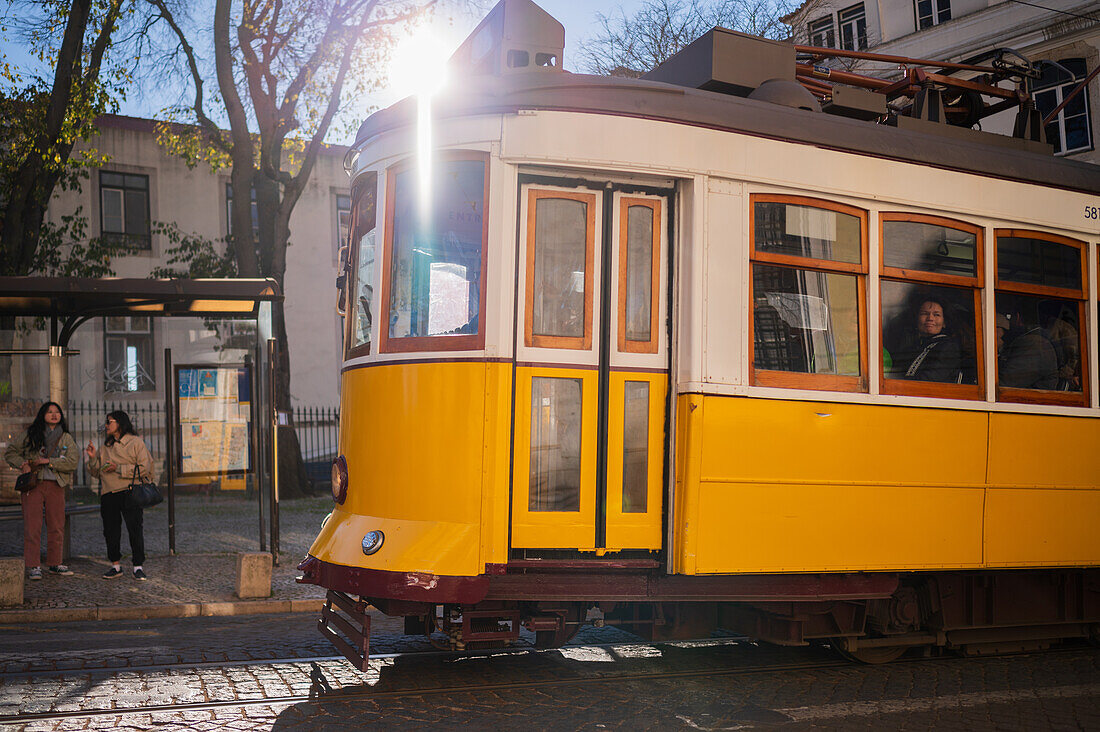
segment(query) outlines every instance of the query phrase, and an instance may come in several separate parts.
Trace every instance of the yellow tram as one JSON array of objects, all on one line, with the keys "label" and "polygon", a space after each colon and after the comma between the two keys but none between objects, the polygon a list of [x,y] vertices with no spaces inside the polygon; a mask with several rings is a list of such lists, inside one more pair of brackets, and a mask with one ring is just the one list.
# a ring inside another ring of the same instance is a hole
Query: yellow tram
[{"label": "yellow tram", "polygon": [[802,644],[821,638],[861,661],[883,661],[921,644],[987,653],[1100,634],[1100,411],[1097,386],[1097,317],[1100,168],[1054,157],[1038,137],[1034,112],[1020,112],[1017,139],[955,126],[921,111],[951,78],[926,75],[895,99],[811,80],[794,47],[715,29],[642,80],[595,77],[562,72],[563,28],[529,0],[503,0],[452,58],[458,80],[426,110],[413,98],[370,116],[359,132],[352,169],[353,223],[340,298],[346,314],[339,458],[332,469],[335,507],[301,566],[302,580],[330,589],[320,627],[346,655],[364,664],[369,648],[368,604],[405,619],[409,632],[445,631],[452,646],[513,641],[525,627],[545,646],[563,642],[584,622],[618,623],[649,638],[686,637],[719,626],[775,643]]}]

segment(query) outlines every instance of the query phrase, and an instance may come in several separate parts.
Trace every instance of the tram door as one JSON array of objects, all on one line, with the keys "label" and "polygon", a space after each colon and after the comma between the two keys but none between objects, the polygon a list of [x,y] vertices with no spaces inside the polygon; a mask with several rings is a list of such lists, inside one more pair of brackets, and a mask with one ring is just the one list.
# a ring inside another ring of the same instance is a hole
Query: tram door
[{"label": "tram door", "polygon": [[658,549],[662,546],[662,513],[668,359],[667,326],[668,196],[634,190],[525,184],[521,187],[516,349],[515,425],[511,544],[514,548],[583,550]]}]

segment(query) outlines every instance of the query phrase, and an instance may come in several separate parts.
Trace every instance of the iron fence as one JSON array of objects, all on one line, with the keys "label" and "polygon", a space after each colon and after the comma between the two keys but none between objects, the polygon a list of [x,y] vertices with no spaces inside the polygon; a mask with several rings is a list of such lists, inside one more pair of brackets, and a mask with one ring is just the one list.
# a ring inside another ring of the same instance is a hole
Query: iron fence
[{"label": "iron fence", "polygon": [[[165,428],[164,404],[154,402],[135,402],[107,401],[101,402],[79,401],[71,404],[66,415],[70,430],[82,451],[90,440],[100,447],[103,440],[103,427],[107,413],[117,410],[125,411],[130,417],[136,432],[146,443],[151,453],[159,475],[163,470],[167,451]],[[293,418],[307,472],[311,481],[322,482],[329,480],[330,464],[337,453],[339,411],[338,407],[318,407],[306,406],[293,408]],[[74,481],[77,486],[89,486],[92,482],[86,471],[85,461],[81,460]]]},{"label": "iron fence", "polygon": [[338,455],[338,437],[339,407],[296,407],[293,411],[293,419],[308,477],[315,483],[327,482],[330,478],[331,461]]},{"label": "iron fence", "polygon": [[[90,440],[98,447],[103,445],[105,419],[109,412],[120,410],[126,412],[130,418],[136,432],[145,442],[153,458],[158,476],[162,473],[166,454],[166,445],[164,405],[156,402],[127,402],[107,400],[102,402],[88,401],[71,402],[66,415],[70,430],[82,453]],[[82,459],[73,480],[76,486],[89,486],[93,484],[92,478],[87,473],[86,462]]]}]

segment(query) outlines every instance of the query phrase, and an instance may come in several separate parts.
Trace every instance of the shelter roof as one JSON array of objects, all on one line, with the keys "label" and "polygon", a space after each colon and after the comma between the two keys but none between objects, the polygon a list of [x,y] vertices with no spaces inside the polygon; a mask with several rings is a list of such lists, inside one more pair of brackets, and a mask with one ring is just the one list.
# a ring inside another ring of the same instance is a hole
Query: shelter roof
[{"label": "shelter roof", "polygon": [[126,278],[9,277],[0,277],[0,316],[41,316],[61,318],[82,318],[125,315],[256,318],[260,302],[283,301],[283,295],[278,284],[272,279],[152,279]]}]

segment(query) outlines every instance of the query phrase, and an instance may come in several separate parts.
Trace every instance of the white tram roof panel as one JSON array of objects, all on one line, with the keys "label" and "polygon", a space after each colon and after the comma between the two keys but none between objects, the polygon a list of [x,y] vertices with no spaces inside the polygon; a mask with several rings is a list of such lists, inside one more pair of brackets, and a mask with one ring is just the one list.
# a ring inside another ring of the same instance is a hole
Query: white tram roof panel
[{"label": "white tram roof panel", "polygon": [[[561,25],[529,0],[501,0],[452,57],[452,74],[463,77],[463,83],[434,98],[431,112],[437,121],[469,116],[518,113],[522,110],[549,110],[598,115],[635,117],[700,127],[869,156],[1088,193],[1100,193],[1100,167],[1039,152],[1045,145],[957,126],[900,116],[894,126],[785,105],[800,103],[792,90],[771,82],[779,80],[801,91],[792,80],[795,47],[716,28],[649,75],[681,83],[569,73],[559,67],[565,36]],[[416,124],[416,100],[410,97],[368,117],[358,131],[355,148],[361,148],[380,133]],[[744,52],[747,83],[758,84],[753,98],[731,95],[746,91],[743,86],[723,82],[719,77],[738,65],[728,54]],[[774,76],[761,67],[761,55],[776,65]],[[866,93],[859,88],[838,86],[834,89]],[[703,86],[724,91],[711,91],[686,85]]]}]

